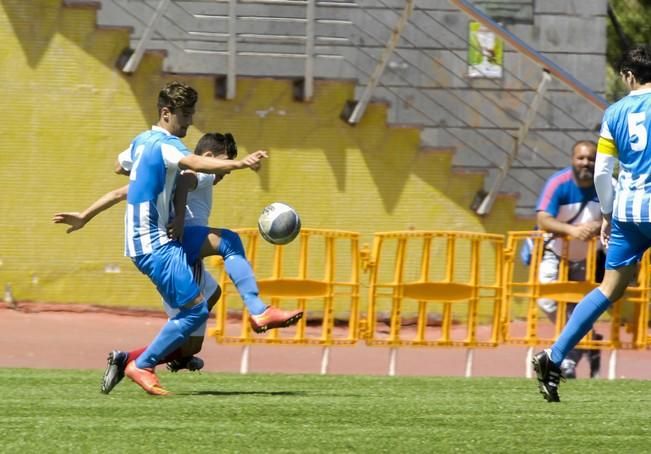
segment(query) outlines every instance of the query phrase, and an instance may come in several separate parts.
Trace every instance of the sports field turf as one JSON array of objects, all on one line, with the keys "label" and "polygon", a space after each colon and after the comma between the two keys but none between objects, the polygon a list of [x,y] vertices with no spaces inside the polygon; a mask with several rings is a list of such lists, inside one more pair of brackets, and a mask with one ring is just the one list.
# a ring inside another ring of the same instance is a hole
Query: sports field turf
[{"label": "sports field turf", "polygon": [[434,378],[292,375],[260,375],[161,373],[161,381],[176,394],[170,397],[150,397],[126,378],[108,397],[99,393],[101,371],[65,370],[0,369],[0,452],[42,453],[57,452],[243,452],[247,453],[276,452],[360,452],[421,453],[471,452],[475,453],[596,452],[641,453],[651,450],[651,403],[650,382],[623,380],[580,380],[561,384],[561,404],[548,404],[538,393],[533,380],[507,378]]}]

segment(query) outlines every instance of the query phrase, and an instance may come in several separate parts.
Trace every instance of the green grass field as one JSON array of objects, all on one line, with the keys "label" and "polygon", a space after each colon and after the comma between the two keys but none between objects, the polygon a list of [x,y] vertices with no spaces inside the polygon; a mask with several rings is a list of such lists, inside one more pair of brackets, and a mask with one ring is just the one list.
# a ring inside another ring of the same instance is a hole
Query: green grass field
[{"label": "green grass field", "polygon": [[559,453],[607,452],[632,453],[649,452],[651,399],[649,382],[624,380],[580,380],[561,384],[561,404],[549,404],[538,394],[534,380],[506,378],[426,378],[295,375],[175,374],[161,372],[161,381],[176,394],[170,397],[151,397],[126,378],[109,396],[98,393],[101,371],[73,370],[0,369],[0,452],[32,453],[69,452],[298,452],[438,453],[455,452],[496,453],[540,452]]}]

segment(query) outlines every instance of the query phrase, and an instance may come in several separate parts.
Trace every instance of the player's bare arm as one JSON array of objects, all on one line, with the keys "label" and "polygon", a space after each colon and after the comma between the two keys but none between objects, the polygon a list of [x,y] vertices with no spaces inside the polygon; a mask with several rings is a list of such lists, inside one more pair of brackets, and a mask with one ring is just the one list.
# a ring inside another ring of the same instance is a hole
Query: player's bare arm
[{"label": "player's bare arm", "polygon": [[545,211],[538,211],[536,217],[537,215],[537,224],[539,228],[547,232],[552,233],[558,235],[568,235],[568,236],[572,234],[571,228],[572,226],[564,222],[558,220],[553,216],[549,213]]},{"label": "player's bare arm", "polygon": [[66,224],[70,226],[65,232],[68,233],[81,229],[92,219],[100,213],[120,202],[126,200],[128,189],[128,185],[118,188],[107,193],[91,204],[87,209],[82,212],[64,212],[56,213],[51,220],[56,223]]},{"label": "player's bare arm", "polygon": [[183,157],[179,162],[179,168],[183,170],[189,169],[198,172],[215,174],[249,168],[253,170],[259,170],[262,160],[268,158],[268,153],[264,150],[259,150],[250,154],[241,160],[232,160],[201,156],[194,154]]}]

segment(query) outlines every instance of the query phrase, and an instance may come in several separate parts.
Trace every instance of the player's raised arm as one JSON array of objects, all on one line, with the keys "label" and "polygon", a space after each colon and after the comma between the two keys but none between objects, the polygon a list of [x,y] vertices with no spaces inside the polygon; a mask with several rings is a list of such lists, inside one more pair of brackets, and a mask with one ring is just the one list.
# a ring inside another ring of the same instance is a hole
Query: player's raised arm
[{"label": "player's raised arm", "polygon": [[53,223],[57,223],[66,224],[70,226],[65,232],[68,233],[81,229],[93,218],[100,213],[120,202],[126,200],[128,189],[128,185],[118,188],[107,193],[91,204],[87,209],[82,212],[64,212],[56,213],[52,219]]},{"label": "player's raised arm", "polygon": [[184,170],[189,169],[197,172],[218,174],[218,173],[249,168],[256,171],[260,168],[262,160],[268,158],[268,153],[264,150],[259,150],[248,155],[241,160],[220,159],[218,158],[201,156],[194,154],[187,155],[178,161],[179,168]]}]

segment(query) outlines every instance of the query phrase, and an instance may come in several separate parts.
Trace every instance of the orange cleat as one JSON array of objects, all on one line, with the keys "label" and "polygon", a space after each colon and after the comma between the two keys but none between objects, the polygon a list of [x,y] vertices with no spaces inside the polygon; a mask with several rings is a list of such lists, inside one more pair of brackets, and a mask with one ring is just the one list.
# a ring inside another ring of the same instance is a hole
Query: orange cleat
[{"label": "orange cleat", "polygon": [[298,310],[292,311],[285,311],[269,305],[264,312],[258,315],[252,315],[248,318],[252,329],[257,333],[262,333],[270,329],[288,327],[297,323],[303,317],[303,312]]},{"label": "orange cleat", "polygon": [[139,368],[135,365],[135,361],[130,361],[125,368],[125,375],[128,377],[142,388],[148,393],[152,395],[158,395],[163,396],[171,394],[171,393],[162,387],[159,382],[158,378],[152,369],[147,368],[143,369]]}]

